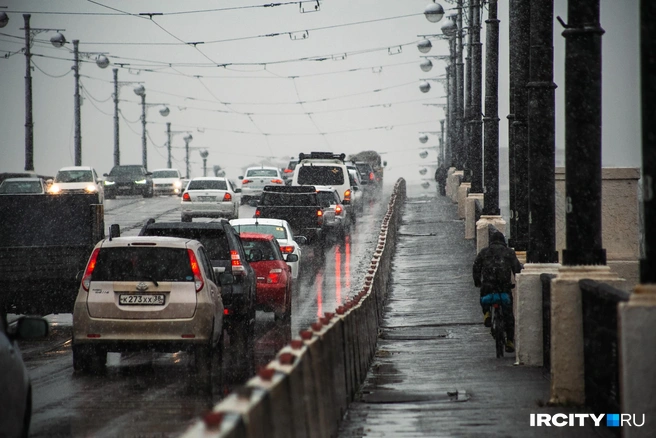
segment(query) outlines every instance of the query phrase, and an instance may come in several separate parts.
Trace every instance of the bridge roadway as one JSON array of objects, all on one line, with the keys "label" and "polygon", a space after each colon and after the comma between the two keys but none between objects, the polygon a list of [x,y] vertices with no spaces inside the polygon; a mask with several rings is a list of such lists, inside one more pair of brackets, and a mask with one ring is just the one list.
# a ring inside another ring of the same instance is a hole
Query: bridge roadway
[{"label": "bridge roadway", "polygon": [[[51,325],[51,335],[45,341],[23,342],[21,348],[33,382],[33,413],[30,437],[155,437],[178,436],[202,413],[242,382],[227,377],[222,393],[200,394],[194,390],[187,366],[189,360],[185,354],[140,354],[122,355],[109,352],[106,370],[100,375],[78,375],[73,373],[71,345],[72,318],[70,314],[48,315]],[[256,318],[256,366],[268,363],[278,349],[288,342],[292,334],[306,328],[326,311],[332,311],[362,286],[364,266],[369,262],[375,245],[380,222],[389,196],[389,190],[375,200],[368,201],[353,233],[342,243],[336,243],[324,252],[323,258],[306,247],[302,260],[301,275],[294,287],[291,323],[284,325],[274,322],[272,314],[258,312]],[[105,224],[120,223],[124,235],[136,235],[145,219],[153,217],[160,221],[179,221],[179,197],[157,197],[150,199],[135,197],[121,197],[105,203]],[[239,366],[240,360],[227,349],[224,366],[225,374],[230,377],[230,368]],[[254,208],[242,205],[239,217],[253,217]]]}]

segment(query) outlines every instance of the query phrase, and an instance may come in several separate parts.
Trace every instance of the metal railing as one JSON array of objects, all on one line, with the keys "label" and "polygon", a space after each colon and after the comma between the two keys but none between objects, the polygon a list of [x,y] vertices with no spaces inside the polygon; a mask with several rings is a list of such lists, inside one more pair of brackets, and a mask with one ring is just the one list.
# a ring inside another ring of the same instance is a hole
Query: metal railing
[{"label": "metal railing", "polygon": [[603,283],[596,282],[592,280],[580,280],[579,285],[582,295],[582,308],[584,347],[585,392],[586,404],[596,413],[620,412],[619,360],[618,335],[618,319],[617,308],[619,303],[628,301],[630,294]]}]

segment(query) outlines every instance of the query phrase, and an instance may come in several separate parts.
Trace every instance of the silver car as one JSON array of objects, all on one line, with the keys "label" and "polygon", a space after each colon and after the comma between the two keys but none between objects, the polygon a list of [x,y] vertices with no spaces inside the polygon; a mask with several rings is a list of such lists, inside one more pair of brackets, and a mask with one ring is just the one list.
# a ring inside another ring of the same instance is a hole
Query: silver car
[{"label": "silver car", "polygon": [[244,176],[239,177],[242,181],[242,190],[241,203],[244,204],[250,201],[259,199],[264,187],[268,185],[285,185],[280,171],[278,168],[261,166],[262,167],[252,167],[247,169]]},{"label": "silver car", "polygon": [[188,184],[182,196],[181,205],[181,222],[191,222],[194,217],[202,217],[235,219],[239,217],[239,194],[241,190],[234,187],[231,181],[225,178],[219,177],[199,177],[191,179]]},{"label": "silver car", "polygon": [[75,371],[87,371],[95,367],[104,366],[107,352],[128,352],[143,351],[170,352],[184,351],[193,354],[197,373],[202,377],[211,376],[221,359],[224,308],[217,279],[204,248],[198,241],[174,237],[156,237],[138,236],[106,239],[96,244],[83,275],[73,313],[73,365]]}]

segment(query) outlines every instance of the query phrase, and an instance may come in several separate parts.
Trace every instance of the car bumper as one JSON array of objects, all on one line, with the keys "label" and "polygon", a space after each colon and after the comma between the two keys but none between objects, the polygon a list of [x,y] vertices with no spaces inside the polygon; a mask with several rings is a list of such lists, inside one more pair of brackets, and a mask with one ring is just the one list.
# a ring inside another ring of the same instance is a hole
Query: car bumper
[{"label": "car bumper", "polygon": [[249,197],[249,198],[253,197],[257,197],[259,198],[263,191],[263,188],[243,187],[242,186],[242,191],[241,193],[242,197]]},{"label": "car bumper", "polygon": [[177,187],[169,186],[157,186],[157,184],[154,188],[154,193],[157,195],[178,195],[181,193],[181,189]]},{"label": "car bumper", "polygon": [[88,345],[101,346],[109,351],[139,351],[146,345],[151,349],[164,352],[171,351],[177,351],[186,345],[207,344],[213,337],[215,306],[209,303],[198,303],[194,316],[190,318],[172,319],[121,319],[95,318],[90,316],[85,302],[75,304],[73,316],[73,342],[77,345]]},{"label": "car bumper", "polygon": [[233,215],[236,207],[231,203],[225,202],[227,203],[217,203],[205,205],[194,205],[193,208],[185,208],[185,205],[182,206],[181,211],[184,216],[193,217],[225,217]]},{"label": "car bumper", "polygon": [[274,284],[258,283],[257,288],[256,309],[261,310],[279,312],[285,312],[285,300],[286,286],[283,284]]}]

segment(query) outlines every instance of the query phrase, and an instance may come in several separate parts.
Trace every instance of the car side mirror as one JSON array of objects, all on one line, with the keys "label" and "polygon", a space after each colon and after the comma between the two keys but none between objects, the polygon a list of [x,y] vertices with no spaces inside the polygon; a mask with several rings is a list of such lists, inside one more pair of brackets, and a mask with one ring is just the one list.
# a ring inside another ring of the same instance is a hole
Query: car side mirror
[{"label": "car side mirror", "polygon": [[75,278],[77,284],[81,282],[85,271],[83,270],[79,270],[81,271],[78,271]]},{"label": "car side mirror", "polygon": [[244,178],[243,176],[239,176],[236,178],[240,179],[240,180]]},{"label": "car side mirror", "polygon": [[242,189],[240,188],[235,188],[234,191],[236,193],[241,193],[242,191]]},{"label": "car side mirror", "polygon": [[15,326],[13,331],[14,335],[14,339],[23,340],[44,338],[48,335],[49,329],[49,324],[47,320],[41,317],[31,316],[22,316],[15,322]]},{"label": "car side mirror", "polygon": [[235,279],[234,275],[228,272],[223,272],[218,275],[219,283],[221,285],[230,285],[235,283]]},{"label": "car side mirror", "polygon": [[108,173],[103,173],[103,176],[108,177],[109,176]]},{"label": "car side mirror", "polygon": [[294,240],[300,245],[304,245],[308,243],[308,241],[307,237],[298,235],[300,236],[294,236],[293,240]]},{"label": "car side mirror", "polygon": [[358,191],[359,189],[359,187],[357,186],[353,186],[352,189],[354,191]]},{"label": "car side mirror", "polygon": [[152,172],[147,172],[146,171],[145,176],[152,176]]},{"label": "car side mirror", "polygon": [[109,237],[108,235],[109,240],[110,240],[115,237],[120,237],[121,233],[119,224],[111,224],[109,228]]},{"label": "car side mirror", "polygon": [[285,257],[285,261],[290,263],[294,262],[298,262],[299,258],[297,254],[286,254]]}]

